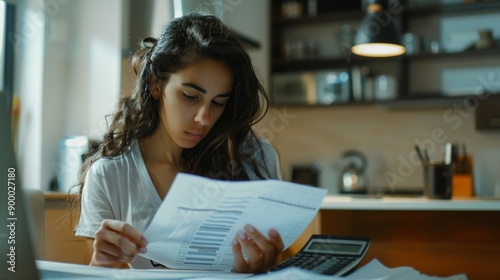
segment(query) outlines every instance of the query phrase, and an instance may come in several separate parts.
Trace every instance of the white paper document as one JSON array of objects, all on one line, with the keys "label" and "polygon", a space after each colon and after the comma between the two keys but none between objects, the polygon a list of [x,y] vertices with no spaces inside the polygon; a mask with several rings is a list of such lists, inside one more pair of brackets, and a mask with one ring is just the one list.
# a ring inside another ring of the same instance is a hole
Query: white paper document
[{"label": "white paper document", "polygon": [[367,264],[357,269],[351,274],[345,277],[336,277],[329,275],[318,274],[311,271],[293,267],[286,268],[275,272],[257,275],[226,272],[219,271],[152,269],[118,269],[75,264],[36,260],[37,267],[40,273],[40,279],[45,280],[76,279],[80,280],[93,279],[140,279],[145,280],[168,279],[185,279],[208,280],[237,279],[247,278],[258,280],[290,280],[294,279],[299,280],[363,280],[467,280],[467,276],[463,274],[445,277],[440,277],[425,275],[410,267],[403,267],[389,268],[380,263],[377,259],[374,259]]},{"label": "white paper document", "polygon": [[394,268],[389,268],[385,266],[376,259],[373,259],[367,264],[357,269],[352,273],[347,276],[333,277],[335,276],[318,274],[304,269],[293,267],[286,268],[278,271],[251,277],[251,279],[260,280],[289,280],[293,279],[302,280],[371,280],[467,280],[465,273],[447,277],[441,277],[425,275],[410,267],[403,266]]},{"label": "white paper document", "polygon": [[362,267],[357,269],[351,274],[344,279],[353,280],[439,280],[467,280],[467,276],[464,274],[460,274],[447,277],[443,277],[433,276],[423,274],[412,267],[404,266],[392,268],[385,267],[378,259],[374,259]]},{"label": "white paper document", "polygon": [[244,181],[222,181],[209,179],[198,176],[179,173],[176,177],[167,195],[144,235],[148,241],[147,252],[143,256],[170,268],[179,269],[228,270],[234,266],[234,259],[232,251],[232,243],[238,230],[243,230],[245,224],[251,224],[266,236],[270,228],[275,228],[280,234],[287,249],[299,236],[317,213],[328,190],[293,183],[274,180]]},{"label": "white paper document", "polygon": [[124,269],[110,268],[76,264],[37,260],[36,263],[40,276],[40,280],[60,280],[64,279],[79,280],[115,279],[126,280],[160,280],[173,279],[177,280],[192,279],[216,279],[220,280],[227,279],[240,279],[252,276],[252,274],[247,274],[235,273],[224,271],[179,270],[159,269]]}]

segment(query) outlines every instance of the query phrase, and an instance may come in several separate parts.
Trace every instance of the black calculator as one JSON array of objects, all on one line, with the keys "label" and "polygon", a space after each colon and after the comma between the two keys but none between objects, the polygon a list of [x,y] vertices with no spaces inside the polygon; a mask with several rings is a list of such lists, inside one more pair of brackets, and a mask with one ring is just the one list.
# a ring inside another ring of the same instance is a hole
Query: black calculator
[{"label": "black calculator", "polygon": [[370,244],[370,239],[363,237],[353,237],[326,235],[312,235],[304,247],[294,256],[286,260],[271,270],[271,272],[289,267],[297,267],[322,274],[339,276],[344,275],[354,269],[364,256]]}]

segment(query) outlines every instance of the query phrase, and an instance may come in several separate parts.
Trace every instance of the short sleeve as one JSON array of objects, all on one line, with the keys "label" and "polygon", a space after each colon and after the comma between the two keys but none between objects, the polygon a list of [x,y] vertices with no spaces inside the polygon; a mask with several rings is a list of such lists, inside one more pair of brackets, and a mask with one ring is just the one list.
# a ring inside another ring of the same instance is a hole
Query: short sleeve
[{"label": "short sleeve", "polygon": [[107,185],[105,178],[101,169],[100,161],[96,161],[89,169],[87,173],[83,190],[81,196],[81,209],[80,218],[75,235],[95,238],[95,233],[99,228],[104,219],[116,219],[113,214],[112,207],[106,191]]},{"label": "short sleeve", "polygon": [[[250,134],[245,140],[245,141],[240,148],[247,151],[251,154],[253,159],[257,162],[257,168],[259,168],[259,173],[263,175],[267,179],[272,179],[281,180],[280,165],[278,154],[275,148],[266,140],[258,138]],[[261,179],[256,173],[253,168],[251,163],[244,161],[242,164],[250,180],[257,180]]]},{"label": "short sleeve", "polygon": [[277,152],[276,150],[272,145],[272,144],[267,141],[263,140],[259,140],[262,147],[263,160],[262,158],[262,160],[269,176],[268,180],[269,179],[274,179],[281,180],[280,165],[279,157]]}]

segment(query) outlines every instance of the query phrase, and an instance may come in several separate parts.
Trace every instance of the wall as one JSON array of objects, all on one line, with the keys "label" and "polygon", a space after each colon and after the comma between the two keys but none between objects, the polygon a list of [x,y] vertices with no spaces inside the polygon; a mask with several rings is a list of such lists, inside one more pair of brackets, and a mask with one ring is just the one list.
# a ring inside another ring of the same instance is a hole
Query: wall
[{"label": "wall", "polygon": [[[212,1],[196,0],[174,0],[174,9],[179,9],[175,2],[182,2],[181,8],[183,13],[195,12],[208,13],[215,15],[221,19],[233,29],[238,32],[260,43],[259,49],[247,49],[250,55],[254,64],[257,74],[266,87],[268,86],[269,70],[269,22],[269,6],[270,4],[268,0],[216,0]],[[180,12],[176,11],[174,16],[179,16]]]},{"label": "wall", "polygon": [[17,31],[13,36],[17,39],[13,41],[16,56],[15,59],[15,71],[14,94],[18,95],[21,101],[21,110],[17,150],[18,164],[21,178],[25,186],[37,188],[40,186],[42,162],[42,126],[43,68],[44,58],[43,54],[44,34],[43,21],[44,15],[43,6],[40,6],[38,1],[32,0],[19,1],[17,7],[18,15],[16,21]]},{"label": "wall", "polygon": [[[414,152],[415,143],[425,143],[429,150],[434,152],[430,154],[431,160],[442,161],[444,152],[442,144],[438,143],[446,137],[446,141],[466,143],[468,151],[474,156],[474,176],[477,195],[482,196],[500,195],[500,131],[488,132],[476,131],[474,125],[474,114],[464,111],[449,112],[454,104],[445,107],[392,110],[373,106],[347,106],[307,108],[274,108],[260,127],[260,131],[271,140],[281,155],[282,167],[285,179],[291,179],[291,169],[294,164],[312,163],[318,161],[323,162],[323,171],[321,185],[333,193],[337,192],[338,163],[343,151],[350,149],[356,149],[366,154],[368,161],[368,176],[371,191],[390,189],[392,180],[386,180],[386,174],[392,173],[393,177],[400,176],[400,180],[391,187],[397,190],[414,190],[423,187],[423,177],[422,168],[418,160],[409,159]],[[432,134],[435,129],[442,130],[442,136],[433,138]],[[442,116],[446,112],[453,117],[453,121]]]},{"label": "wall", "polygon": [[41,2],[28,0],[19,2],[21,15],[18,25],[21,40],[16,79],[16,87],[21,99],[21,113],[19,143],[19,160],[25,184],[37,188],[48,189],[51,181],[60,169],[64,167],[58,158],[59,141],[67,136],[80,135],[96,137],[101,135],[105,126],[104,116],[111,112],[119,92],[120,78],[121,20],[122,2],[118,0],[90,1],[65,0]]},{"label": "wall", "polygon": [[221,0],[224,13],[223,16],[224,21],[237,31],[259,42],[261,46],[257,49],[250,49],[248,50],[254,65],[257,74],[267,91],[269,90],[269,79],[270,67],[269,63],[270,59],[270,36],[269,27],[270,11],[269,6],[270,4],[268,0]]}]

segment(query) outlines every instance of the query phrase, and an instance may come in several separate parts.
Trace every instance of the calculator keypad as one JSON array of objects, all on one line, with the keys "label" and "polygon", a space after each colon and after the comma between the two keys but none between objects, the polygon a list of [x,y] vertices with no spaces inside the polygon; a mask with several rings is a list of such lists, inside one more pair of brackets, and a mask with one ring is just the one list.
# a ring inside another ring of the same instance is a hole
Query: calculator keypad
[{"label": "calculator keypad", "polygon": [[338,256],[318,254],[311,254],[303,253],[286,260],[277,267],[273,269],[273,271],[282,269],[288,267],[297,267],[312,271],[317,273],[329,275],[333,275],[357,259],[355,257],[345,256]]}]

